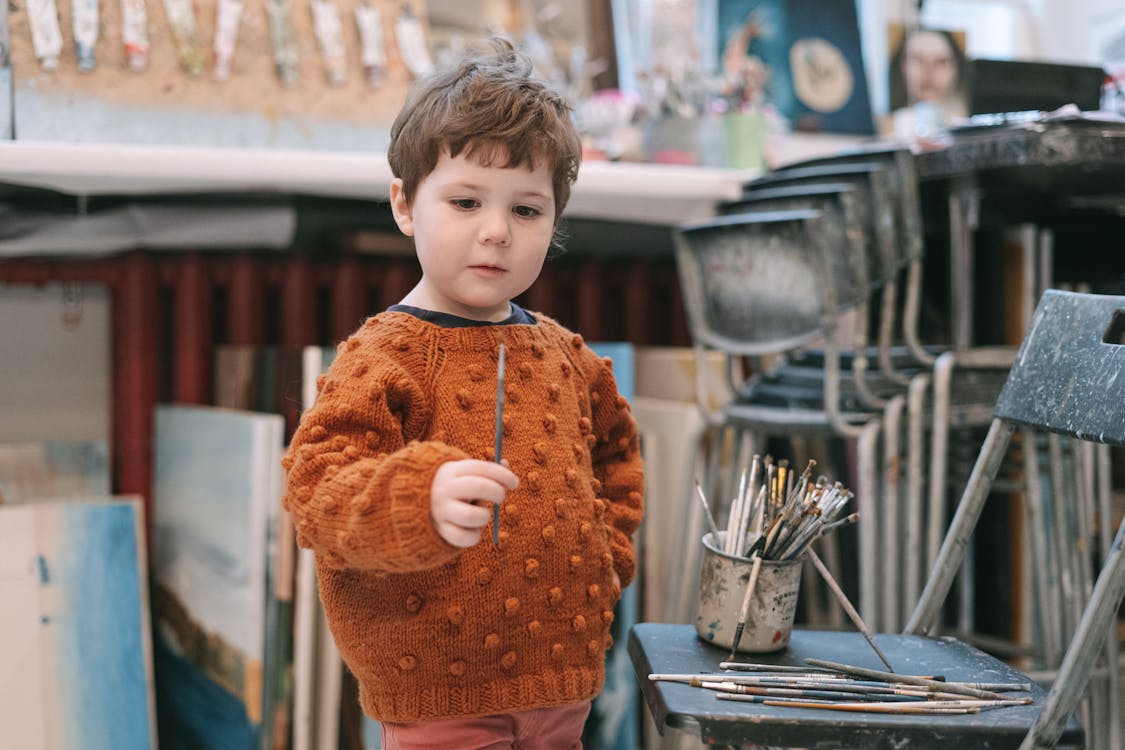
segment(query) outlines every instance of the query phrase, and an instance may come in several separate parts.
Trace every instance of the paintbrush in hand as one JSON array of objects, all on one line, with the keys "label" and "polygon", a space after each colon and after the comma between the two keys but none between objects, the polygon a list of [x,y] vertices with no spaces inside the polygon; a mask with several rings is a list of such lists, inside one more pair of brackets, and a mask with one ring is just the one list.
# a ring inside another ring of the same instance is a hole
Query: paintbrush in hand
[{"label": "paintbrush in hand", "polygon": [[[495,410],[495,428],[494,461],[499,464],[502,460],[503,419],[504,399],[505,351],[504,343],[499,343],[499,350],[496,403]],[[493,522],[492,536],[494,545],[499,546],[500,505],[496,502],[493,506],[492,518]]]}]

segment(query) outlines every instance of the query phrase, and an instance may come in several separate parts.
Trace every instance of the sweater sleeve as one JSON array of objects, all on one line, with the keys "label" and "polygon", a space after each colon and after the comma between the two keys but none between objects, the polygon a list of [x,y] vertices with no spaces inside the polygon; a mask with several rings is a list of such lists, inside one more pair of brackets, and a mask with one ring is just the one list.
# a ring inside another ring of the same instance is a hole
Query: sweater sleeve
[{"label": "sweater sleeve", "polygon": [[597,440],[591,452],[594,474],[601,486],[601,497],[606,503],[605,517],[609,530],[614,566],[623,588],[634,578],[636,564],[635,551],[632,536],[640,524],[643,512],[644,477],[637,427],[627,400],[619,394],[609,360],[597,360],[591,351],[597,362],[590,397],[593,434]]},{"label": "sweater sleeve", "polygon": [[319,380],[317,401],[303,416],[282,464],[287,472],[284,506],[292,515],[299,545],[313,549],[324,563],[334,568],[402,572],[428,569],[452,560],[460,551],[440,538],[431,521],[430,488],[435,471],[443,462],[467,458],[465,453],[444,443],[415,440],[430,418],[430,404],[420,384],[399,364],[353,345],[340,353],[327,374]]}]

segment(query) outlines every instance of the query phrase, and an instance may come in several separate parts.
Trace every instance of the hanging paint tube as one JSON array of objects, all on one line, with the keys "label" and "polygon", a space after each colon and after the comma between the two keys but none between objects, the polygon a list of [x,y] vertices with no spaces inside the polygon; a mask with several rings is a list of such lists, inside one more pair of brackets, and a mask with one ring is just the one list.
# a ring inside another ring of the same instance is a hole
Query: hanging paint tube
[{"label": "hanging paint tube", "polygon": [[178,50],[180,67],[190,75],[197,76],[202,73],[205,60],[205,48],[198,35],[194,9],[192,0],[164,0],[166,12]]},{"label": "hanging paint tube", "polygon": [[214,63],[213,74],[215,79],[221,81],[226,80],[230,77],[231,66],[237,42],[238,30],[243,8],[243,0],[218,0],[214,41]]},{"label": "hanging paint tube", "polygon": [[382,21],[379,9],[367,1],[355,6],[354,12],[361,42],[361,60],[365,78],[372,88],[377,88],[382,82],[385,76],[387,62]]},{"label": "hanging paint tube", "polygon": [[88,72],[96,68],[95,50],[98,37],[99,19],[98,0],[74,0],[72,4],[72,24],[76,47],[79,71]]},{"label": "hanging paint tube", "polygon": [[44,70],[51,71],[57,68],[63,42],[59,26],[57,8],[54,0],[28,0],[27,8],[35,54]]},{"label": "hanging paint tube", "polygon": [[395,38],[399,53],[405,66],[412,76],[417,77],[428,75],[434,68],[425,39],[423,28],[420,20],[414,13],[410,5],[403,3],[395,23]]},{"label": "hanging paint tube", "polygon": [[130,69],[134,72],[142,72],[147,68],[150,45],[147,22],[147,12],[145,0],[121,0],[122,24],[122,40],[126,60]]},{"label": "hanging paint tube", "polygon": [[275,69],[278,77],[285,86],[295,86],[299,78],[299,53],[296,32],[291,21],[289,0],[268,0],[267,5]]},{"label": "hanging paint tube", "polygon": [[312,7],[314,31],[317,38],[326,75],[329,83],[335,86],[343,86],[347,80],[346,53],[342,27],[337,7],[329,0],[313,0]]}]

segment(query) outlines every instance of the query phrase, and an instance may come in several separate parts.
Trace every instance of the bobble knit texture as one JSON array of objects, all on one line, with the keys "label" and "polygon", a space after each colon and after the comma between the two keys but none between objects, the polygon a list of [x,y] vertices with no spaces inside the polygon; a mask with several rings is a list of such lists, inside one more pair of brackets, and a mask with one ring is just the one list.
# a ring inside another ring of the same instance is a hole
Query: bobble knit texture
[{"label": "bobble knit texture", "polygon": [[[632,536],[642,518],[643,473],[635,424],[626,401],[618,394],[609,361],[598,358],[577,336],[541,314],[537,324],[444,329],[401,312],[385,312],[371,319],[339,347],[338,357],[320,383],[316,403],[303,417],[283,463],[288,471],[285,507],[293,516],[299,545],[315,550],[321,599],[340,652],[359,683],[364,712],[378,720],[402,722],[494,714],[588,701],[601,690],[614,606],[621,594],[611,580],[614,569],[625,586],[636,568]],[[493,546],[490,524],[475,546],[462,550],[444,542],[433,527],[428,491],[441,462],[469,458],[493,460],[498,345],[503,340],[506,350],[503,454],[522,483],[501,504],[500,547]]]}]

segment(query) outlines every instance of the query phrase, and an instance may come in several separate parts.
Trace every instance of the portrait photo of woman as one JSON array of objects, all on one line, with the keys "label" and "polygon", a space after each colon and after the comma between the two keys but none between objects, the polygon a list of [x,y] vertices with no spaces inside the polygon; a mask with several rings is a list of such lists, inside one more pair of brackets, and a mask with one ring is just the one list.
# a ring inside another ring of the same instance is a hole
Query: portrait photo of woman
[{"label": "portrait photo of woman", "polygon": [[965,82],[966,60],[964,49],[964,33],[935,28],[892,26],[888,33],[888,47],[894,50],[888,65],[889,103],[891,114],[884,130],[904,140],[923,138],[947,127],[956,118],[964,117],[967,111]]}]

